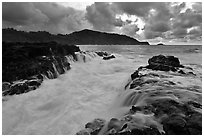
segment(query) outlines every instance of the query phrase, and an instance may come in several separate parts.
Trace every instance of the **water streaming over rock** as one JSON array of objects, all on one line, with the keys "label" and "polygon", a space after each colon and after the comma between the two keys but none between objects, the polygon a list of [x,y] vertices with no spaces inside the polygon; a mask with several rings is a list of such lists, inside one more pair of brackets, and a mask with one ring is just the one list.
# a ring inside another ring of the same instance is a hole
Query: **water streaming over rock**
[{"label": "water streaming over rock", "polygon": [[[141,107],[155,99],[166,99],[170,98],[174,100],[178,100],[178,98],[170,93],[170,89],[164,94],[161,93],[161,96],[154,97],[154,92],[146,90],[134,89],[130,89],[132,82],[130,75],[141,65],[146,64],[147,60],[152,54],[146,55],[141,52],[141,54],[135,54],[135,47],[131,50],[135,55],[133,56],[128,53],[130,53],[129,49],[114,53],[116,58],[109,60],[104,60],[94,52],[78,52],[75,57],[71,56],[65,56],[65,60],[71,64],[71,69],[64,74],[58,75],[59,73],[56,64],[53,63],[54,74],[52,71],[48,71],[48,76],[44,75],[43,74],[44,80],[41,86],[37,89],[28,93],[19,95],[7,96],[7,101],[3,102],[2,107],[2,130],[3,134],[74,134],[84,127],[87,122],[91,121],[95,118],[102,118],[108,120],[112,118],[120,118],[128,113],[132,105]],[[158,119],[157,119],[150,113],[136,113],[133,117],[137,124],[136,127],[143,128],[144,126],[153,125],[158,128],[160,132],[163,132],[163,128]],[[199,85],[200,82],[189,78],[189,81],[183,81],[182,85]],[[192,93],[186,92],[181,99],[185,100],[190,95],[196,96],[195,92]],[[172,79],[175,81],[179,78],[181,81],[183,77],[177,76],[175,78],[171,77],[167,77],[166,79]],[[57,74],[59,78],[53,79],[55,74]],[[178,91],[179,95],[181,95],[185,92]],[[100,135],[104,131],[105,133],[105,126]],[[185,59],[185,55],[180,58]],[[111,47],[114,51],[116,51],[115,48]],[[64,70],[68,70],[65,67]]]}]

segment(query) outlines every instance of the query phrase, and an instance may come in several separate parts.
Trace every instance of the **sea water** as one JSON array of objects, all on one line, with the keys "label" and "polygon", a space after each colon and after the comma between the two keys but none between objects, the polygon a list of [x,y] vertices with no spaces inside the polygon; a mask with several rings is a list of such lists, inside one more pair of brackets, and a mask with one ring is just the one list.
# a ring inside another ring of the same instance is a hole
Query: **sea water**
[{"label": "sea water", "polygon": [[57,79],[50,79],[44,80],[41,86],[36,90],[23,94],[7,97],[7,101],[2,102],[2,134],[44,134],[48,135],[53,134],[74,134],[81,129],[83,129],[85,124],[91,121],[95,118],[102,118],[109,120],[113,117],[120,117],[130,109],[128,107],[120,107],[118,97],[124,94],[125,90],[125,86],[130,80],[130,76],[140,65],[147,65],[147,62],[150,57],[161,54],[166,55],[172,55],[178,57],[180,60],[181,64],[191,66],[201,73],[202,69],[202,53],[201,46],[170,46],[126,45],[81,45],[80,49],[84,51],[106,51],[115,55],[116,58],[109,60],[102,60],[102,58],[98,56],[88,57],[77,62],[71,62],[71,69],[64,74],[59,76]]}]

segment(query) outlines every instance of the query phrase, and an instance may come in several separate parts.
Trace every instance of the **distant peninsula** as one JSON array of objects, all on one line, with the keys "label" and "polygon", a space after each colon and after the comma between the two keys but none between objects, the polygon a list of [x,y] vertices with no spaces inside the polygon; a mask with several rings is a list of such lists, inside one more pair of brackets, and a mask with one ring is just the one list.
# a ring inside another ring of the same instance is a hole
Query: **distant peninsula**
[{"label": "distant peninsula", "polygon": [[86,29],[79,31],[74,32],[69,34],[59,34],[55,35],[45,31],[39,31],[35,32],[33,31],[27,32],[23,31],[19,31],[12,28],[5,28],[7,29],[2,29],[2,41],[5,42],[53,42],[53,41],[58,43],[61,44],[65,44],[84,45],[149,45],[149,43],[147,42],[141,42],[131,37],[124,35],[117,34],[113,33],[109,33],[96,31]]}]

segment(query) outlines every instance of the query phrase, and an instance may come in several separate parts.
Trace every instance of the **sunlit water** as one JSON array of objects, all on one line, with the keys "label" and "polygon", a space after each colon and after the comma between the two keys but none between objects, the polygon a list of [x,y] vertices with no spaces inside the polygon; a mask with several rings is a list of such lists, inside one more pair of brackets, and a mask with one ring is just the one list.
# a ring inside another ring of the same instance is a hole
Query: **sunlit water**
[{"label": "sunlit water", "polygon": [[3,134],[74,134],[78,131],[83,128],[86,123],[93,120],[95,118],[103,118],[108,120],[112,117],[119,117],[125,113],[128,109],[117,106],[118,96],[124,93],[124,88],[130,78],[130,76],[139,66],[147,64],[148,59],[154,55],[160,54],[177,56],[180,60],[181,64],[194,65],[198,66],[200,72],[202,59],[201,46],[142,46],[108,45],[104,46],[96,45],[88,45],[86,46],[80,46],[80,49],[84,51],[106,51],[114,54],[117,58],[110,60],[102,60],[100,57],[88,58],[85,63],[82,61],[76,62],[71,64],[71,70],[60,76],[56,79],[49,80],[45,80],[37,90],[24,94],[8,97],[8,101],[3,102],[2,107],[2,126]]}]

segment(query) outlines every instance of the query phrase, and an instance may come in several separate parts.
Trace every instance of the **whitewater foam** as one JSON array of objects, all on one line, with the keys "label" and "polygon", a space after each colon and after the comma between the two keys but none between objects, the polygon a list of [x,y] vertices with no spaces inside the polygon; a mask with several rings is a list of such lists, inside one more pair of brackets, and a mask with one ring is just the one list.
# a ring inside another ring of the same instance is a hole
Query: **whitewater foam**
[{"label": "whitewater foam", "polygon": [[[111,118],[114,114],[109,114],[111,106],[113,102],[121,90],[123,90],[129,76],[129,75],[133,70],[132,60],[128,60],[117,55],[116,59],[105,61],[98,57],[92,58],[97,55],[90,54],[88,57],[84,55],[78,55],[76,59],[80,60],[71,64],[71,70],[67,71],[65,75],[61,75],[56,79],[46,79],[39,88],[26,94],[16,95],[7,98],[9,100],[3,103],[2,114],[3,134],[74,134],[78,131],[89,121],[97,117],[107,119]],[[87,63],[80,63],[85,61]],[[50,73],[50,77],[52,77]]]},{"label": "whitewater foam", "polygon": [[[57,79],[48,79],[44,75],[44,80],[40,88],[25,94],[9,96],[7,97],[7,101],[3,102],[2,107],[2,133],[5,134],[74,134],[84,127],[86,123],[96,118],[102,118],[107,120],[107,121],[114,117],[119,118],[125,115],[130,109],[131,105],[140,106],[144,105],[147,101],[151,100],[150,94],[143,94],[143,96],[139,96],[139,91],[135,90],[129,90],[129,86],[131,81],[130,76],[140,65],[146,64],[148,56],[144,55],[136,55],[137,57],[130,55],[123,56],[119,54],[115,54],[116,58],[109,60],[104,60],[92,52],[76,53],[76,59],[71,56],[66,56],[67,61],[71,64],[71,69],[64,74],[59,76]],[[138,113],[133,117],[141,123],[136,126],[143,126],[153,122],[162,133],[162,127],[154,117],[150,114],[144,114]],[[200,85],[201,83],[194,80],[193,77],[186,81],[179,76],[167,77],[167,79],[171,79],[175,82],[180,82],[184,85],[189,85],[193,83],[193,85]],[[188,100],[188,97],[200,95],[200,92],[190,92],[178,91],[178,95],[181,96],[180,100]],[[176,101],[178,97],[171,95],[173,96],[163,96],[159,98],[170,98]],[[50,71],[49,78],[54,78],[53,74]],[[201,66],[199,72],[202,77]],[[165,92],[170,92],[172,88],[170,88]],[[140,118],[143,121],[139,121]]]}]

